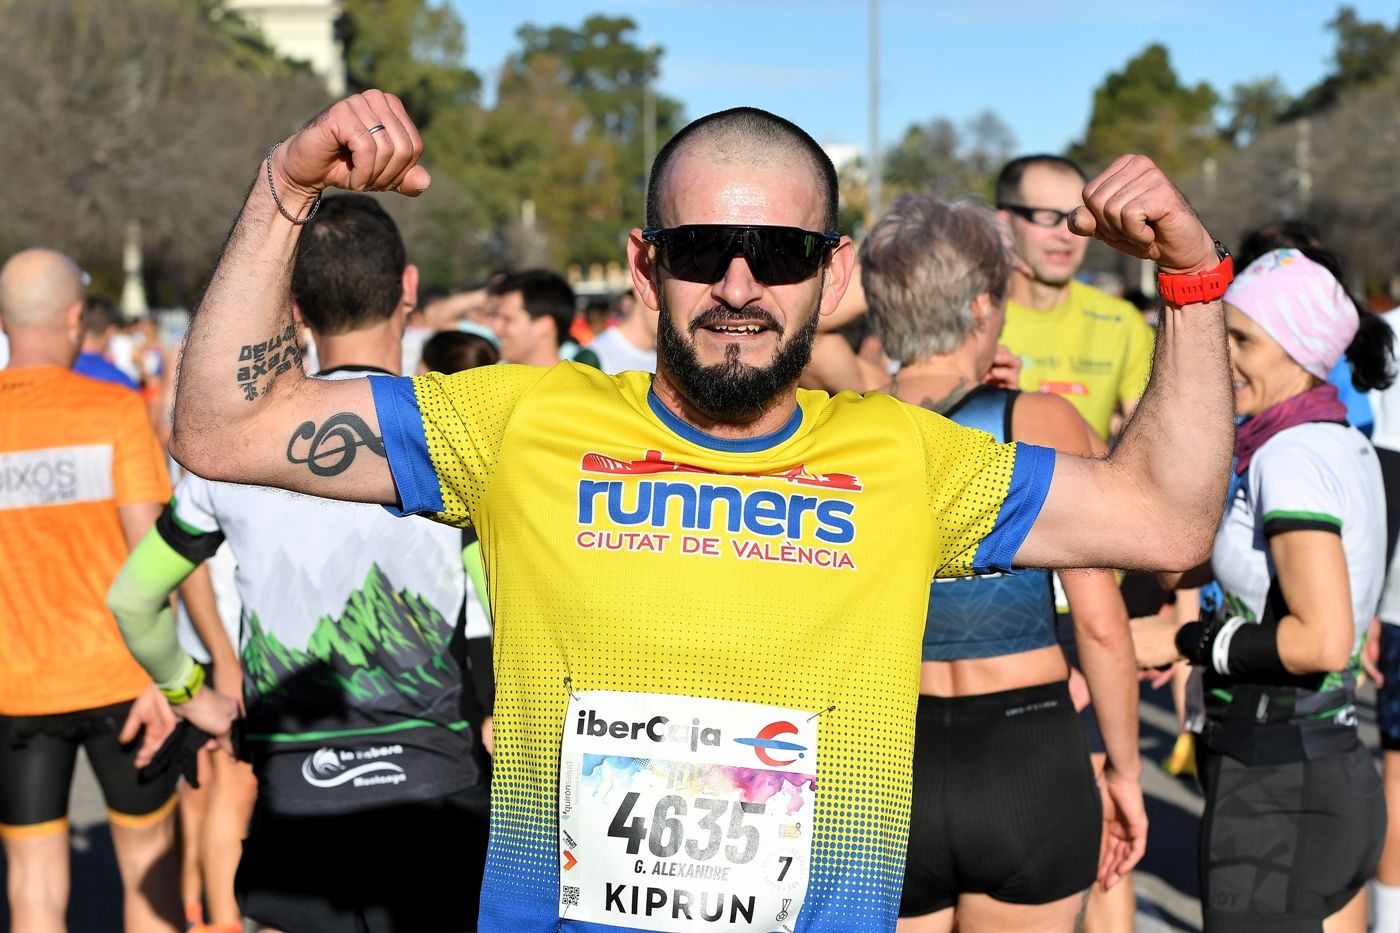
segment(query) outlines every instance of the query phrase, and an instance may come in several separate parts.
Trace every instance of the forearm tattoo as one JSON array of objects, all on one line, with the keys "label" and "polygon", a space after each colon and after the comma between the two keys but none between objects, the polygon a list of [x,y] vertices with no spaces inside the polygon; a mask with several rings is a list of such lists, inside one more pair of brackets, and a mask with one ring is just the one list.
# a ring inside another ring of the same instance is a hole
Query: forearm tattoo
[{"label": "forearm tattoo", "polygon": [[[318,428],[313,421],[305,421],[294,431],[287,448],[287,460],[294,464],[305,464],[313,474],[323,477],[337,476],[350,468],[356,457],[358,447],[364,446],[380,457],[387,456],[382,438],[375,435],[363,419],[352,412],[342,412],[331,416]],[[303,440],[310,440],[303,456],[298,456],[296,449]]]},{"label": "forearm tattoo", "polygon": [[250,402],[267,395],[276,379],[295,366],[301,366],[302,351],[295,338],[295,327],[289,324],[283,331],[260,343],[244,345],[240,348],[237,381],[244,394],[245,400]]}]

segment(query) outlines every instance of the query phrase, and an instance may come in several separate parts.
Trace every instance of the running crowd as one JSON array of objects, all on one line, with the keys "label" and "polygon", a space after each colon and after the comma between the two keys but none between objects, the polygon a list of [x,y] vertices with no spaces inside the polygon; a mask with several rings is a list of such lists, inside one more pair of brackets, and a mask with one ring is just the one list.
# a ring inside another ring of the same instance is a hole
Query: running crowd
[{"label": "running crowd", "polygon": [[[36,247],[0,266],[0,311],[9,357],[0,375],[0,815],[12,930],[62,931],[70,892],[68,799],[80,747],[103,790],[122,887],[128,931],[755,931],[1131,931],[1136,915],[1131,873],[1152,839],[1140,779],[1138,683],[1172,684],[1182,728],[1169,767],[1198,778],[1205,800],[1197,865],[1206,931],[1366,931],[1400,932],[1400,800],[1400,572],[1388,574],[1400,525],[1400,405],[1392,317],[1352,298],[1343,261],[1303,220],[1263,225],[1229,253],[1150,159],[1126,155],[1092,178],[1060,156],[1019,157],[1001,169],[993,203],[900,196],[857,244],[836,230],[837,175],[805,131],[774,114],[741,107],[694,120],[660,150],[626,255],[633,288],[610,304],[580,305],[568,281],[548,270],[509,271],[454,295],[424,296],[398,230],[371,191],[417,196],[430,186],[418,132],[396,97],[372,90],[341,101],[268,153],[174,361],[139,348],[69,256]],[[1080,281],[1088,238],[1157,265],[1157,297],[1132,303]],[[1377,686],[1384,777],[1359,735],[1356,690],[1367,677]]]}]

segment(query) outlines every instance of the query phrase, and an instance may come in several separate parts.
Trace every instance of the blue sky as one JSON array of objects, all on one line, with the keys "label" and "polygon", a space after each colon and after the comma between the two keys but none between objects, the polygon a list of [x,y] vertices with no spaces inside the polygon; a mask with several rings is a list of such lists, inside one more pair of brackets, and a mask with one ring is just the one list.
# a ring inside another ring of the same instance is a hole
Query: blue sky
[{"label": "blue sky", "polygon": [[[958,122],[990,108],[1012,128],[1021,151],[1059,150],[1082,133],[1090,112],[1092,92],[1105,76],[1154,41],[1166,44],[1182,82],[1208,81],[1224,96],[1236,82],[1274,74],[1295,95],[1327,72],[1335,37],[1324,27],[1337,8],[1330,0],[1069,0],[881,0],[881,138],[885,144],[898,138],[909,124],[944,115]],[[866,144],[868,137],[868,14],[865,0],[597,0],[526,0],[516,3],[450,0],[467,27],[468,64],[486,77],[490,98],[493,72],[518,45],[514,32],[522,23],[578,25],[592,12],[629,16],[637,23],[636,42],[662,47],[660,90],[682,102],[689,117],[732,106],[755,105],[791,118],[821,141]],[[1362,18],[1396,26],[1400,2],[1350,0]]]}]

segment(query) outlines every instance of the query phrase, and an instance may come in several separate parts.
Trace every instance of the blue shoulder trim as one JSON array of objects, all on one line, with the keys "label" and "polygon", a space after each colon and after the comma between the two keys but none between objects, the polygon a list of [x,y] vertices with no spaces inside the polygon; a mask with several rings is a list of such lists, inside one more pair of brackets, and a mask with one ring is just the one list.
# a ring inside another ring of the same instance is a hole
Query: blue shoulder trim
[{"label": "blue shoulder trim", "polygon": [[418,406],[412,380],[408,377],[370,375],[369,379],[386,454],[400,500],[398,507],[384,506],[394,515],[435,514],[444,510],[441,489],[427,446],[421,412]]},{"label": "blue shoulder trim", "polygon": [[1023,543],[1044,504],[1053,476],[1056,455],[1054,449],[1017,443],[1012,477],[992,532],[982,540],[974,556],[973,571],[979,574],[1011,571],[1013,558]]},{"label": "blue shoulder trim", "polygon": [[723,452],[752,453],[764,451],[775,447],[793,436],[801,426],[803,414],[801,406],[797,405],[788,421],[776,431],[757,437],[737,439],[716,438],[686,423],[666,407],[656,395],[654,390],[649,390],[647,397],[648,405],[666,427],[682,438],[703,447]]}]

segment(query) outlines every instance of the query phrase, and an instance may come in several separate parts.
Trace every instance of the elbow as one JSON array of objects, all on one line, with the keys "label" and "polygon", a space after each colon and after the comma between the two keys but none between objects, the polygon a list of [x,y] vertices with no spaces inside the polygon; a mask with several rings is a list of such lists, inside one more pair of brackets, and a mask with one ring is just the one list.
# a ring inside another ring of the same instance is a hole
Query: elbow
[{"label": "elbow", "polygon": [[180,429],[178,422],[171,432],[168,448],[171,457],[187,471],[205,479],[213,481],[240,482],[237,465],[233,457],[225,451],[221,453],[216,444],[209,443],[199,433]]},{"label": "elbow", "polygon": [[1339,619],[1333,624],[1312,628],[1304,624],[1306,641],[1293,637],[1286,640],[1280,638],[1279,651],[1283,665],[1290,673],[1298,675],[1339,672],[1345,670],[1352,657],[1351,625],[1349,620]]},{"label": "elbow", "polygon": [[1157,559],[1153,561],[1150,569],[1157,573],[1177,575],[1186,573],[1208,562],[1212,555],[1214,540],[1214,529],[1203,528],[1199,529],[1192,528],[1180,534],[1164,536],[1157,549]]},{"label": "elbow", "polygon": [[1317,647],[1315,658],[1316,663],[1315,672],[1336,672],[1344,670],[1350,662],[1352,645],[1347,639],[1335,637],[1330,637]]},{"label": "elbow", "polygon": [[1081,646],[1088,643],[1103,651],[1115,651],[1130,643],[1129,625],[1126,610],[1120,613],[1095,614],[1081,620],[1078,616],[1073,619],[1076,639]]}]

